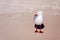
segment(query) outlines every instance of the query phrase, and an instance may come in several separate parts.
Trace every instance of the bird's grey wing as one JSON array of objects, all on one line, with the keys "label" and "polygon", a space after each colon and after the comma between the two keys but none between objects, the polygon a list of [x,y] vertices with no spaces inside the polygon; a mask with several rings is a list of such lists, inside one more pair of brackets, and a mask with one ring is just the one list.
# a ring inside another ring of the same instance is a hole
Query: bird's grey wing
[{"label": "bird's grey wing", "polygon": [[38,16],[34,16],[34,21],[37,17]]}]

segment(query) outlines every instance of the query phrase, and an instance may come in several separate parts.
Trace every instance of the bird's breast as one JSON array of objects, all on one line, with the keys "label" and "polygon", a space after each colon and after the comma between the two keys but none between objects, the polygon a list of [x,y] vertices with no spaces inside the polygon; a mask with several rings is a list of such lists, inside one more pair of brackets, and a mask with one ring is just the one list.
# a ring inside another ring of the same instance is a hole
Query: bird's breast
[{"label": "bird's breast", "polygon": [[41,16],[39,16],[35,18],[35,24],[38,24],[39,25],[43,23],[43,17]]}]

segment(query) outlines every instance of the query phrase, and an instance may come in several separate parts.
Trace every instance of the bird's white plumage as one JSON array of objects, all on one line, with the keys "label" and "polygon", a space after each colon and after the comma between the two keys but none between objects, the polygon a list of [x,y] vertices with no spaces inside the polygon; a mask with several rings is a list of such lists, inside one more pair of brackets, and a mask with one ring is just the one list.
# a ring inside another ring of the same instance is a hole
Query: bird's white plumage
[{"label": "bird's white plumage", "polygon": [[34,24],[41,25],[43,22],[43,13],[44,12],[40,11],[36,13],[38,16],[35,16],[34,22],[36,23]]}]

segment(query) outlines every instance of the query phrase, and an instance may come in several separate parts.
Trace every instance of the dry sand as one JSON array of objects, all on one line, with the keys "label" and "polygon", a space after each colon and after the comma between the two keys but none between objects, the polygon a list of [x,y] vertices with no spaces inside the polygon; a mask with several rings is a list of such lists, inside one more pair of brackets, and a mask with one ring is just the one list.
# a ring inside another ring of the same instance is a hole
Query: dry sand
[{"label": "dry sand", "polygon": [[[0,15],[0,40],[59,40],[60,38],[60,30],[59,32],[60,28],[60,19],[59,18],[60,16],[51,15],[47,15],[45,14],[44,18],[45,16],[45,23],[44,21],[45,27],[43,30],[45,32],[41,34],[42,33],[34,33],[35,30],[34,25],[33,18],[33,14],[11,14],[13,15],[9,14],[10,15],[6,14],[7,15],[3,14],[5,15]],[[17,17],[17,15],[18,15],[18,16]]]},{"label": "dry sand", "polygon": [[[33,5],[31,5],[32,8],[31,9],[27,8],[27,10],[25,11],[24,10],[21,10],[20,14],[18,11],[17,12],[15,11],[16,13],[13,13],[13,12],[9,13],[7,12],[7,13],[5,12],[4,14],[0,14],[0,40],[60,40],[60,7],[59,7],[59,0],[55,0],[53,1],[53,0],[50,0],[49,1],[47,0],[47,1],[44,1],[44,0],[42,1],[40,0],[40,2],[39,2],[39,0],[38,1],[37,3],[35,3],[36,1],[33,0],[33,1],[30,1],[31,2],[31,4],[33,4]],[[34,20],[33,20],[33,17],[34,17],[34,12],[35,12],[40,9],[44,12],[44,24],[45,24],[45,28],[43,29],[42,29],[45,32],[41,34],[41,33],[34,33],[35,30],[35,28],[34,28]],[[32,7],[34,4],[36,4],[37,6],[36,6],[37,8]],[[37,4],[39,3],[41,4],[41,6],[40,5],[38,6]],[[25,1],[23,0],[22,2]],[[44,3],[42,3],[43,1]],[[44,4],[45,6],[43,6]],[[49,5],[48,7],[47,5]],[[31,10],[33,10],[32,12]],[[46,5],[46,4],[48,4]],[[56,4],[58,4],[56,5]],[[28,1],[29,2],[29,1]],[[33,1],[34,1],[34,2]],[[41,2],[41,3],[40,2]],[[54,3],[53,3],[54,2]],[[25,6],[26,7],[26,6]],[[43,6],[43,7],[42,7]],[[33,8],[33,9],[32,8]],[[3,12],[2,13],[3,13]],[[18,12],[18,13],[17,12]],[[6,13],[6,14],[5,13]]]}]

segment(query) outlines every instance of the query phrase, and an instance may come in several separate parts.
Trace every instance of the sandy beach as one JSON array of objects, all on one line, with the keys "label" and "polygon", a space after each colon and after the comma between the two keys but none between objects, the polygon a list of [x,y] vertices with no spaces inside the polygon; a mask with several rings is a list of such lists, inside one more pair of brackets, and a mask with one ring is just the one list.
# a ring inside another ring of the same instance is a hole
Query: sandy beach
[{"label": "sandy beach", "polygon": [[[1,1],[0,4],[1,4],[0,11],[0,40],[60,40],[60,5],[59,7],[60,3],[59,5],[60,1],[58,0],[45,0],[47,1],[43,0],[25,0],[27,1],[21,0],[14,0],[16,1],[12,0],[14,1],[8,1],[7,3],[7,0],[6,1],[2,1],[0,0]],[[35,32],[34,23],[33,17],[34,19],[34,12],[35,14],[38,10],[42,10],[44,13],[44,20],[45,28],[43,29],[41,29],[45,32],[41,34],[42,33],[35,33],[34,30]],[[4,8],[4,5],[8,5],[6,6]]]}]

